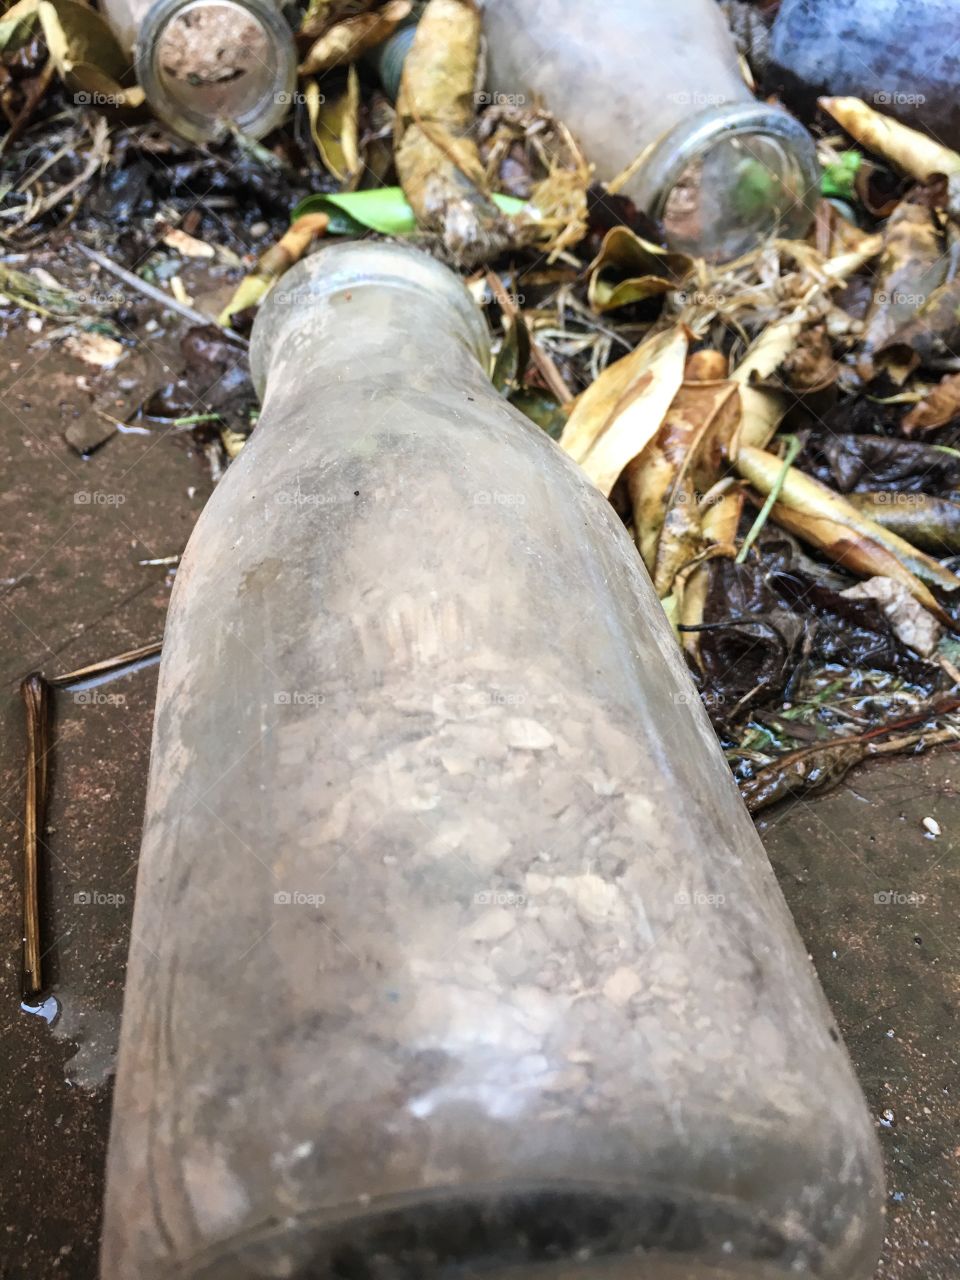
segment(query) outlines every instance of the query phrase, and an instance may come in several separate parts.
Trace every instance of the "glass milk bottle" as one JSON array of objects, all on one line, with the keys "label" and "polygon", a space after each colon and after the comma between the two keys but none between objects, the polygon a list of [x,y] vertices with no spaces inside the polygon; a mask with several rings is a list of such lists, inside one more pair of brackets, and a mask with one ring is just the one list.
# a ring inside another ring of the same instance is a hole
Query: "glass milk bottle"
[{"label": "glass milk bottle", "polygon": [[103,0],[102,10],[124,48],[135,54],[137,77],[155,114],[179,134],[197,143],[216,139],[233,127],[249,137],[261,137],[281,123],[294,99],[296,80],[296,54],[292,32],[276,0]]},{"label": "glass milk bottle", "polygon": [[870,1280],[879,1248],[882,1184],[875,1130],[823,995],[645,570],[611,506],[549,438],[496,394],[487,377],[487,329],[457,277],[412,249],[366,242],[326,248],[285,274],[258,312],[250,356],[264,408],[257,429],[198,520],[177,577],[164,641],[109,1154],[103,1280],[270,1280],[298,1278],[561,1280]]},{"label": "glass milk bottle", "polygon": [[805,129],[783,108],[756,101],[743,81],[732,39],[716,0],[607,0],[602,4],[584,4],[574,0],[482,0],[491,90],[509,100],[538,98],[570,128],[601,181],[607,182],[635,165],[621,192],[662,223],[672,247],[723,261],[753,248],[765,236],[803,237],[810,224],[820,181],[814,143]]}]

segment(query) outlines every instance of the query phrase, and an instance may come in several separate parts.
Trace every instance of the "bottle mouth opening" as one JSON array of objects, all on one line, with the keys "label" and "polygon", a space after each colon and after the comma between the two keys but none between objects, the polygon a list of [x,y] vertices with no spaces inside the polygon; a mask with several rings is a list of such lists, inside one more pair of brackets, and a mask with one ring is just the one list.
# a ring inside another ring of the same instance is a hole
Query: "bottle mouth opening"
[{"label": "bottle mouth opening", "polygon": [[424,252],[399,244],[368,240],[357,240],[327,245],[292,267],[268,293],[257,313],[250,340],[250,360],[255,390],[262,397],[272,354],[295,329],[307,330],[319,304],[348,305],[358,292],[371,287],[406,292],[434,304],[439,298],[454,313],[440,323],[458,322],[458,328],[471,352],[485,369],[490,356],[489,333],[482,314],[459,278],[447,267]]},{"label": "bottle mouth opening", "polygon": [[739,256],[769,236],[801,238],[809,228],[819,187],[819,170],[814,141],[804,127],[782,108],[758,103],[716,106],[678,125],[654,145],[639,172],[633,195],[662,225],[671,248],[722,263]]},{"label": "bottle mouth opening", "polygon": [[364,1207],[352,1206],[303,1214],[215,1245],[176,1271],[177,1280],[257,1280],[282,1274],[292,1280],[317,1280],[321,1277],[379,1273],[385,1258],[396,1280],[438,1280],[455,1275],[484,1276],[491,1280],[725,1280],[779,1280],[791,1274],[823,1275],[823,1245],[793,1229],[790,1236],[744,1203],[723,1197],[689,1193],[683,1188],[624,1188],[560,1184],[446,1189],[387,1197]]},{"label": "bottle mouth opening", "polygon": [[295,96],[296,59],[292,33],[279,11],[256,0],[157,0],[145,17],[136,49],[137,74],[152,107],[167,124],[189,139],[203,143],[223,136],[232,126],[252,137],[259,137],[280,124]]}]

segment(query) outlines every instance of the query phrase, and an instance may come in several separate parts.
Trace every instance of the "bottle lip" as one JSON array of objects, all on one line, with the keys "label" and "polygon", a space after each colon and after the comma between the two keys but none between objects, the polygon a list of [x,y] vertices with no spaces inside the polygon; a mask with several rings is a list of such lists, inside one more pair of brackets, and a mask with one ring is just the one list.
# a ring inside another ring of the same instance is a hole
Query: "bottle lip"
[{"label": "bottle lip", "polygon": [[[232,122],[243,134],[258,139],[282,123],[294,99],[297,61],[293,33],[278,7],[265,0],[155,0],[141,23],[135,48],[136,74],[151,107],[159,118],[182,136],[196,143],[215,141],[224,136]],[[207,7],[228,7],[244,10],[257,21],[274,55],[275,65],[272,81],[254,103],[229,122],[196,109],[170,91],[168,81],[159,69],[158,56],[162,39],[170,25],[183,10]]]},{"label": "bottle lip", "polygon": [[368,286],[399,290],[432,300],[440,298],[454,309],[470,351],[485,369],[490,356],[490,337],[483,316],[459,277],[449,268],[427,254],[409,246],[384,241],[358,240],[325,246],[287,271],[265,297],[256,315],[250,339],[250,361],[255,389],[262,396],[272,353],[279,340],[290,333],[291,323],[302,329],[318,305],[339,294],[353,293]]},{"label": "bottle lip", "polygon": [[819,165],[814,141],[805,127],[783,107],[754,101],[739,103],[727,103],[712,107],[682,121],[651,145],[631,184],[630,194],[637,203],[657,221],[662,219],[670,195],[691,165],[721,142],[744,135],[762,135],[784,144],[796,166],[801,188],[802,211],[809,215],[806,227],[801,228],[798,234],[805,232],[814,214],[814,198],[819,189]]}]

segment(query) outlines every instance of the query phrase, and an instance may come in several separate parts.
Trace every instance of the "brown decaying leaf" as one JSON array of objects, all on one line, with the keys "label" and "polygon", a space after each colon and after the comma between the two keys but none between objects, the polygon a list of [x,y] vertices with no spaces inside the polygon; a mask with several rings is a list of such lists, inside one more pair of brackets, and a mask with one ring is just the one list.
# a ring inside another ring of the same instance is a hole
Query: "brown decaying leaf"
[{"label": "brown decaying leaf", "polygon": [[673,592],[676,602],[677,620],[681,628],[679,635],[682,648],[689,659],[702,671],[703,663],[700,647],[701,637],[700,627],[704,620],[709,588],[712,563],[721,557],[731,559],[736,555],[736,546],[725,543],[717,543],[706,548],[699,558],[680,570],[674,581]]},{"label": "brown decaying leaf", "polygon": [[883,234],[884,245],[874,282],[874,290],[861,341],[858,366],[865,379],[873,375],[871,354],[885,345],[902,325],[910,319],[945,278],[947,267],[940,230],[934,215],[926,205],[903,200],[884,225]]},{"label": "brown decaying leaf", "polygon": [[688,345],[688,333],[683,327],[676,327],[646,340],[626,356],[608,366],[575,402],[560,441],[561,446],[577,461],[594,483],[608,496],[627,464],[641,452],[658,430],[681,384]]},{"label": "brown decaying leaf", "polygon": [[[412,8],[412,0],[389,0],[384,6],[376,11],[356,14],[343,20],[324,32],[309,49],[299,69],[300,75],[310,75],[353,63],[365,52],[386,40],[409,15]],[[305,19],[301,34],[310,35],[317,25]]]},{"label": "brown decaying leaf", "polygon": [[607,232],[597,255],[589,267],[588,299],[592,307],[600,313],[676,289],[693,272],[694,260],[686,254],[665,250],[643,239],[626,226],[615,226]]},{"label": "brown decaying leaf", "polygon": [[773,437],[790,403],[784,393],[754,384],[769,380],[794,348],[803,329],[807,314],[798,310],[764,330],[753,343],[740,363],[729,376],[741,386],[741,423],[738,446],[765,447]]},{"label": "brown decaying leaf", "polygon": [[917,547],[941,556],[960,553],[960,503],[927,494],[883,491],[879,492],[850,494],[847,501],[883,528],[898,535]]},{"label": "brown decaying leaf", "polygon": [[[791,467],[784,478],[779,498],[771,512],[774,521],[827,554],[835,561],[862,577],[886,576],[903,583],[918,601],[948,627],[953,625],[924,582],[931,582],[949,592],[960,588],[960,579],[898,536],[882,528],[825,485]],[[774,455],[757,448],[741,448],[736,461],[737,469],[761,494],[768,494],[782,472],[782,461]]]},{"label": "brown decaying leaf", "polygon": [[754,777],[740,784],[741,795],[751,814],[793,795],[828,789],[841,781],[848,770],[871,754],[868,744],[859,740],[847,741],[840,740],[796,750],[758,771]]},{"label": "brown decaying leaf", "polygon": [[735,542],[745,502],[746,495],[744,485],[732,477],[727,477],[716,485],[707,493],[702,504],[703,510],[702,528],[705,540],[709,543],[732,546]]},{"label": "brown decaying leaf", "polygon": [[947,374],[928,394],[907,413],[901,421],[901,427],[906,435],[910,435],[944,426],[960,415],[960,373]]},{"label": "brown decaying leaf", "polygon": [[795,346],[775,372],[773,381],[796,395],[812,394],[835,384],[840,372],[840,363],[833,354],[833,345],[825,322],[806,329],[799,335]]},{"label": "brown decaying leaf", "polygon": [[463,264],[479,261],[510,241],[509,225],[484,190],[484,172],[476,142],[472,136],[481,29],[480,14],[472,0],[429,0],[405,62],[398,99],[395,127],[395,162],[400,183],[421,227],[440,234],[448,251]]},{"label": "brown decaying leaf", "polygon": [[[754,777],[740,783],[741,794],[750,812],[754,813],[788,797],[827,789],[839,783],[851,768],[867,758],[909,751],[915,753],[946,743],[956,744],[959,730],[954,722],[940,728],[931,728],[930,722],[956,709],[956,699],[949,699],[938,706],[930,705],[924,713],[893,724],[886,724],[849,738],[838,738],[793,751],[761,769]],[[919,723],[921,727],[894,737],[890,733]]]},{"label": "brown decaying leaf", "polygon": [[300,25],[299,35],[315,39],[344,19],[368,11],[380,2],[378,0],[310,0]]},{"label": "brown decaying leaf", "polygon": [[727,378],[729,365],[727,357],[723,352],[712,348],[705,348],[691,354],[687,359],[684,372],[684,381],[688,382],[703,381],[714,381]]},{"label": "brown decaying leaf", "polygon": [[144,100],[143,90],[133,83],[131,60],[121,48],[105,19],[88,5],[72,0],[22,0],[5,14],[6,20],[26,21],[35,15],[41,26],[50,56],[57,71],[69,88],[94,96],[95,105],[116,110],[141,106]]},{"label": "brown decaying leaf", "polygon": [[661,597],[669,594],[678,570],[703,548],[701,500],[719,477],[723,461],[740,419],[739,387],[731,381],[684,383],[677,392],[653,441],[627,466],[626,479],[633,509],[635,534],[640,552]]},{"label": "brown decaying leaf", "polygon": [[874,363],[878,368],[884,368],[899,385],[917,367],[930,365],[940,359],[954,356],[960,347],[960,274],[934,290],[920,307],[875,354]]},{"label": "brown decaying leaf", "polygon": [[841,593],[844,597],[852,599],[873,599],[880,605],[898,639],[923,657],[930,657],[936,652],[941,636],[941,629],[936,619],[915,600],[905,585],[886,577],[875,577],[856,584]]},{"label": "brown decaying leaf", "polygon": [[839,521],[820,515],[798,510],[777,501],[773,507],[771,515],[775,522],[804,541],[824,552],[835,562],[861,577],[886,576],[904,583],[918,601],[947,626],[953,625],[930,591],[896,556],[880,543],[872,540]]}]

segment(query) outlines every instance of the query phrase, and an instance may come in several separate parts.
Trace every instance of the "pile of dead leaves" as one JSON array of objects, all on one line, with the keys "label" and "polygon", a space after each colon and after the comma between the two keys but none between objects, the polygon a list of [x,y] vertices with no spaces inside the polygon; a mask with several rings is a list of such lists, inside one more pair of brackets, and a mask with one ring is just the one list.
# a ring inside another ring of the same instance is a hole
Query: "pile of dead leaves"
[{"label": "pile of dead leaves", "polygon": [[[621,511],[677,631],[749,800],[754,806],[834,781],[853,763],[896,742],[912,747],[953,734],[947,689],[956,687],[955,638],[960,600],[960,494],[960,374],[956,224],[950,182],[931,175],[960,173],[960,156],[912,157],[927,140],[885,123],[883,137],[896,141],[886,157],[913,178],[935,163],[880,222],[864,214],[858,227],[825,202],[810,242],[774,242],[719,268],[670,254],[620,226],[609,231],[588,271],[588,299],[605,317],[657,296],[663,299],[659,315],[633,351],[608,365],[574,404],[559,441]],[[830,105],[849,129],[878,147],[879,127],[864,104]],[[914,733],[891,739],[906,718]]]}]

